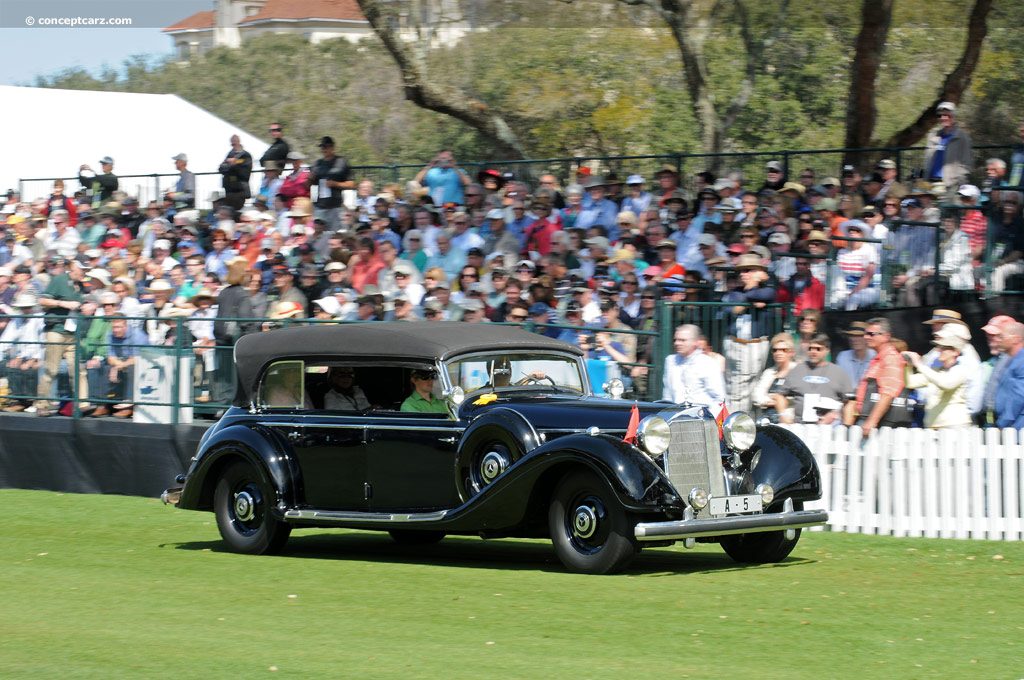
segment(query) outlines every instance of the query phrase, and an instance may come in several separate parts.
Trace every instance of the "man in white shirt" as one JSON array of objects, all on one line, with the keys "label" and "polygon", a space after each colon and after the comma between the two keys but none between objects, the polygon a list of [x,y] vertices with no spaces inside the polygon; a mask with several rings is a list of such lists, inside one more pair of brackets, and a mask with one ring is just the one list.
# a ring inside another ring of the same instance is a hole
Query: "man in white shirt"
[{"label": "man in white shirt", "polygon": [[687,324],[677,327],[674,337],[674,346],[677,353],[670,355],[666,358],[663,380],[663,398],[676,403],[687,402],[691,404],[705,406],[716,414],[726,397],[724,376],[718,364],[698,347],[701,331],[698,326]]}]

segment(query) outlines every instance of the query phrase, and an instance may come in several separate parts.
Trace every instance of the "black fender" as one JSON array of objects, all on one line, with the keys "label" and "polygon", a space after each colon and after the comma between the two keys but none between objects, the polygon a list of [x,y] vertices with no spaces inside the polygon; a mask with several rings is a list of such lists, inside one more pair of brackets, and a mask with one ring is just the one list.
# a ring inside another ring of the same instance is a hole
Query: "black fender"
[{"label": "black fender", "polygon": [[545,517],[552,493],[559,480],[573,469],[589,468],[605,479],[621,505],[630,511],[643,513],[660,512],[674,505],[681,515],[683,503],[660,467],[637,448],[613,436],[602,434],[595,435],[575,434],[557,438],[538,447],[523,457],[491,484],[446,517],[443,523],[454,529],[480,529],[489,532],[519,525],[530,518]]},{"label": "black fender", "polygon": [[[792,498],[796,501],[807,501],[820,499],[822,495],[820,472],[813,456],[806,444],[793,432],[774,425],[758,426],[755,443],[749,452],[741,456],[747,468],[742,493],[753,493],[758,484],[770,484],[774,490],[776,500],[765,511],[774,511],[776,506],[780,507],[785,498]],[[755,455],[757,464],[751,467]]]},{"label": "black fender", "polygon": [[287,441],[274,430],[266,426],[238,424],[218,430],[205,441],[188,473],[178,506],[183,509],[208,510],[213,508],[213,492],[222,468],[232,460],[240,458],[246,460],[264,474],[277,493],[277,501],[274,505],[275,515],[283,519],[283,510],[294,505],[298,494],[301,478]]},{"label": "black fender", "polygon": [[472,482],[472,467],[481,463],[476,458],[491,443],[501,443],[509,455],[500,461],[499,475],[540,445],[540,438],[531,424],[523,415],[513,409],[501,407],[490,410],[473,420],[461,436],[455,459],[455,477],[460,498],[465,502],[480,492],[480,487]]}]

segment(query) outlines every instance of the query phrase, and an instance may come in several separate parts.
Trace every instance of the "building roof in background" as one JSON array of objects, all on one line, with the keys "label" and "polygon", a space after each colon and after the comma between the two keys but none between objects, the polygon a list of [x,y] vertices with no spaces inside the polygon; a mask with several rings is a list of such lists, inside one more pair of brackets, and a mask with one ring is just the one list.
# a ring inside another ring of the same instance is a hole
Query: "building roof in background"
[{"label": "building roof in background", "polygon": [[215,28],[215,10],[209,10],[196,13],[162,30],[162,32],[174,32],[204,30]]},{"label": "building roof in background", "polygon": [[307,19],[321,19],[363,22],[367,21],[355,0],[267,0],[266,4],[255,14],[240,21],[238,26],[262,22],[279,20],[288,21],[295,21]]}]

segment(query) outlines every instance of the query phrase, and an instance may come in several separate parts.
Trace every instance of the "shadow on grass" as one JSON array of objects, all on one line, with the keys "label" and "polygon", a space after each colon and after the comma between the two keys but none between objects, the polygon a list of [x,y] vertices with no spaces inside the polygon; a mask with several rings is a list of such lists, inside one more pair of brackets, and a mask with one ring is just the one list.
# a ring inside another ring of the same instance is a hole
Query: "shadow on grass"
[{"label": "shadow on grass", "polygon": [[[564,573],[566,569],[557,558],[549,540],[504,539],[484,540],[470,536],[448,536],[438,544],[414,546],[397,543],[385,532],[317,533],[294,532],[278,557],[296,559],[312,559],[428,565],[445,567],[556,572]],[[791,557],[780,563],[765,565],[739,565],[723,552],[707,552],[719,548],[708,545],[703,550],[692,552],[679,549],[649,548],[642,551],[624,573],[647,576],[706,573],[769,568],[784,568],[814,564],[816,560]],[[161,545],[181,550],[229,552],[221,540]]]}]

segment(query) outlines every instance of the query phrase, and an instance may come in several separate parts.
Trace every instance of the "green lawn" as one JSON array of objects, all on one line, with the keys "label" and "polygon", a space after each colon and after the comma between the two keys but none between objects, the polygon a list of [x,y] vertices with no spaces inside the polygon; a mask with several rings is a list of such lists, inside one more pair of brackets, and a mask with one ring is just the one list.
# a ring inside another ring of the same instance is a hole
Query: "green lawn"
[{"label": "green lawn", "polygon": [[223,552],[212,514],[174,510],[150,499],[0,489],[4,519],[0,533],[0,678],[39,678],[605,678],[1012,678],[1024,678],[1024,547],[1019,543],[888,538],[806,532],[792,556],[780,566],[738,567],[716,546],[645,550],[625,575],[598,577],[564,573],[547,542],[454,537],[427,548],[400,547],[383,534],[313,530],[295,531],[282,557],[249,557]]}]

